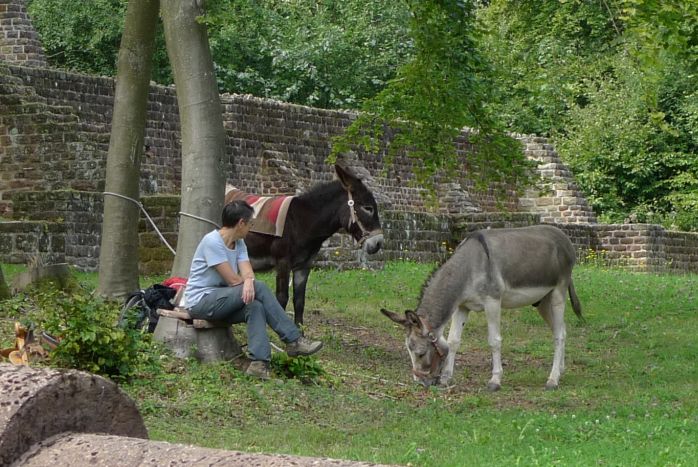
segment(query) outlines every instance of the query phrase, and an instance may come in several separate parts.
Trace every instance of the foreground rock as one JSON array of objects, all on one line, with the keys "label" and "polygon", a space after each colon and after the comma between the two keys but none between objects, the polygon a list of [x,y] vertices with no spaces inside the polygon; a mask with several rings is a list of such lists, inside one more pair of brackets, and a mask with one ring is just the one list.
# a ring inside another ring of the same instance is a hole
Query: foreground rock
[{"label": "foreground rock", "polygon": [[200,466],[325,466],[354,467],[376,465],[335,459],[256,454],[220,450],[148,440],[148,435],[141,416],[132,400],[112,382],[101,377],[84,372],[41,369],[0,364],[0,465],[72,467],[83,465],[118,467],[173,465]]}]

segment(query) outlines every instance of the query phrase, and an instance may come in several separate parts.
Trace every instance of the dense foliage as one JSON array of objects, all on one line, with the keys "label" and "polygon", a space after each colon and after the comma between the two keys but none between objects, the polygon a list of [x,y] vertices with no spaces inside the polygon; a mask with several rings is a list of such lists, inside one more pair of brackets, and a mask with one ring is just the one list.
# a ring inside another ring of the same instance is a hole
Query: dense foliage
[{"label": "dense foliage", "polygon": [[245,93],[324,108],[356,108],[359,103],[380,91],[410,53],[411,45],[406,25],[407,11],[402,3],[377,0],[314,1],[246,0],[217,0],[210,5],[207,21],[221,89],[231,92]]},{"label": "dense foliage", "polygon": [[[86,73],[107,76],[115,76],[118,51],[120,45],[127,0],[95,0],[87,2],[77,2],[69,0],[29,0],[28,10],[34,24],[40,35],[49,63],[53,66]],[[172,81],[170,68],[165,48],[161,24],[156,35],[158,46],[154,55],[153,80],[168,85]]]},{"label": "dense foliage", "polygon": [[[487,172],[481,181],[519,179],[522,174],[508,169],[520,163],[502,130],[551,136],[603,221],[633,220],[662,223],[671,228],[698,230],[698,55],[698,3],[681,0],[605,0],[597,2],[578,0],[513,0],[422,2],[384,2],[376,0],[317,1],[253,0],[210,0],[207,18],[219,85],[224,92],[246,93],[325,108],[362,108],[366,113],[334,151],[346,150],[348,143],[364,142],[369,148],[382,131],[383,122],[417,121],[420,125],[394,133],[388,159],[400,148],[413,148],[411,155],[424,161],[420,181],[428,184],[436,170],[453,169],[452,149],[446,142],[464,125],[479,128],[483,149],[474,163]],[[113,75],[126,0],[98,0],[81,4],[68,0],[30,0],[30,11],[43,38],[51,64],[91,73]],[[153,79],[166,84],[172,80],[160,33]]]},{"label": "dense foliage", "polygon": [[493,105],[514,131],[552,135],[563,158],[571,166],[582,188],[603,220],[617,222],[625,220],[662,223],[669,227],[691,230],[698,230],[698,159],[695,155],[698,148],[698,81],[695,50],[698,45],[698,7],[694,2],[641,0],[589,2],[578,0],[536,0],[524,3],[513,0],[492,0],[479,17],[489,32],[484,43],[486,54],[496,64],[496,88],[500,94]]},{"label": "dense foliage", "polygon": [[[411,43],[407,35],[407,11],[401,3],[375,0],[356,0],[321,2],[292,2],[280,0],[211,0],[207,3],[208,15],[201,20],[207,23],[219,86],[222,92],[248,94],[325,108],[355,108],[363,100],[376,94],[395,73],[395,69],[409,54]],[[116,72],[116,61],[127,0],[99,0],[83,3],[66,0],[31,0],[29,10],[52,65],[83,72],[113,76]],[[172,76],[165,49],[161,24],[156,36],[158,44],[153,71],[153,80],[163,84],[172,84]]]}]

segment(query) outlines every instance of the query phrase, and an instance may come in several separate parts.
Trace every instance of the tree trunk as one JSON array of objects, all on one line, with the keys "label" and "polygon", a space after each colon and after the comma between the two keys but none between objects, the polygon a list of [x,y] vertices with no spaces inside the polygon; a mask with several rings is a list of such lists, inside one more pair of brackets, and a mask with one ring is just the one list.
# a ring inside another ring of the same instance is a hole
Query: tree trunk
[{"label": "tree trunk", "polygon": [[1,266],[0,268],[0,300],[2,300],[6,299],[10,297],[10,291],[8,286],[5,280],[3,272]]},{"label": "tree trunk", "polygon": [[[177,95],[181,127],[182,149],[182,170],[181,211],[218,223],[223,205],[225,178],[224,172],[225,138],[222,116],[222,109],[209,46],[206,27],[197,21],[197,17],[203,15],[203,0],[161,0],[163,18],[168,55],[172,66]],[[203,236],[215,227],[208,223],[182,215],[180,219],[177,251],[171,275],[187,277],[195,249]]]},{"label": "tree trunk", "polygon": [[[147,104],[156,26],[158,20],[159,0],[129,1],[118,60],[115,96],[106,173],[106,192],[114,193],[139,201],[140,164],[144,149],[144,135],[146,122]],[[138,227],[140,215],[139,207],[133,202],[123,198],[106,194],[104,201],[104,212],[101,241],[98,294],[110,298],[122,297],[139,288],[138,253],[139,244]]]}]

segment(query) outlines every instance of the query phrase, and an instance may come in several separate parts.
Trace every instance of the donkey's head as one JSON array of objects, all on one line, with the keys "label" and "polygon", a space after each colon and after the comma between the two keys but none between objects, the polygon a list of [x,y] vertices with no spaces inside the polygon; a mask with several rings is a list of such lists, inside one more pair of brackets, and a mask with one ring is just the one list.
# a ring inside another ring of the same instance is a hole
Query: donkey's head
[{"label": "donkey's head", "polygon": [[378,207],[373,195],[360,179],[347,169],[336,163],[335,170],[340,182],[346,191],[348,197],[349,219],[346,229],[368,254],[376,253],[382,246],[384,240],[378,213]]},{"label": "donkey's head", "polygon": [[381,308],[382,313],[393,321],[404,326],[407,331],[405,343],[412,362],[414,380],[426,387],[439,383],[440,375],[448,353],[448,347],[442,336],[436,336],[424,321],[414,311],[406,310],[404,318],[398,314]]}]

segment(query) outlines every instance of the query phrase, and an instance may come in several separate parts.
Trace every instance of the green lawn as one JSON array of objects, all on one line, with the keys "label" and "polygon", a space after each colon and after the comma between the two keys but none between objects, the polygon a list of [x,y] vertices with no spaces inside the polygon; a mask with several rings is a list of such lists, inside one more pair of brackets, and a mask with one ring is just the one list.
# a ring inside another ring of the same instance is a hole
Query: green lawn
[{"label": "green lawn", "polygon": [[[326,341],[316,361],[328,374],[315,385],[288,379],[260,382],[243,377],[238,365],[227,363],[203,366],[191,361],[174,360],[163,352],[163,371],[146,372],[122,387],[136,400],[153,439],[225,449],[341,458],[373,462],[432,466],[455,465],[698,465],[697,369],[698,347],[698,276],[638,274],[586,266],[578,266],[573,277],[588,323],[580,325],[568,305],[567,369],[558,391],[543,391],[552,360],[552,340],[550,332],[533,308],[505,312],[502,320],[504,377],[502,391],[489,394],[485,389],[491,370],[484,314],[473,314],[464,331],[461,353],[456,364],[454,388],[425,390],[411,382],[409,359],[403,345],[403,330],[378,313],[381,306],[399,311],[415,307],[421,286],[434,266],[395,261],[381,271],[312,272],[309,282],[306,311],[306,334]],[[244,327],[234,330],[244,342]],[[272,285],[271,275],[260,276]]]}]

